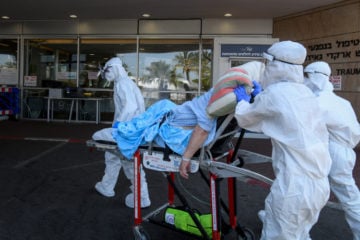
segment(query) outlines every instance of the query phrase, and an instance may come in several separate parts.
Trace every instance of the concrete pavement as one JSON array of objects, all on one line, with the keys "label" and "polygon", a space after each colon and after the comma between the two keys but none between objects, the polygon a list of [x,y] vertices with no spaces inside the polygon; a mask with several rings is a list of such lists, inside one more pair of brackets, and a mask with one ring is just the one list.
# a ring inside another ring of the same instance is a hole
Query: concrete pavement
[{"label": "concrete pavement", "polygon": [[[85,143],[95,131],[110,126],[103,124],[52,123],[33,121],[7,121],[0,121],[0,240],[57,240],[89,240],[133,239],[133,210],[126,208],[124,204],[124,198],[130,191],[130,184],[122,172],[116,188],[116,196],[112,198],[106,198],[96,193],[93,186],[102,176],[104,168],[103,152],[97,151],[90,152]],[[261,223],[257,216],[257,212],[263,208],[263,203],[269,189],[263,186],[254,184],[247,184],[239,181],[237,186],[238,206],[238,218],[241,224],[251,229],[259,238],[261,231]],[[343,211],[326,207],[322,211],[318,222],[311,232],[312,240],[329,240],[352,239],[351,233],[345,221]],[[187,180],[176,177],[176,181],[180,189],[193,207],[204,213],[209,212],[209,188],[196,173]],[[144,215],[166,202],[167,196],[167,185],[161,173],[152,171],[146,169],[152,204],[151,208],[142,211]],[[191,239],[184,235],[149,223],[144,223],[143,227],[152,239]],[[271,151],[271,147],[268,139],[244,139],[241,148],[268,155]],[[245,167],[268,176],[272,178],[272,172],[270,164],[259,164],[245,165]],[[354,171],[358,185],[360,178],[359,162]],[[357,147],[357,156],[360,154]]]}]

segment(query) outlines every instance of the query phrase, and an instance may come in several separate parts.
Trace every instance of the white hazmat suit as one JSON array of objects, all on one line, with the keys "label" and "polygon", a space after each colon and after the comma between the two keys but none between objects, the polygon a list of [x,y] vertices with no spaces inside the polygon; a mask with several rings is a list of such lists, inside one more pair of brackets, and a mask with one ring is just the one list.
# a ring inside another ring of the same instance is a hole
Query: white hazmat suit
[{"label": "white hazmat suit", "polygon": [[333,91],[333,86],[329,80],[331,72],[330,66],[325,62],[320,61],[309,64],[304,70],[306,76],[305,83],[316,95],[322,109],[326,110],[325,121],[328,127],[329,135],[329,148],[332,161],[332,165],[329,176],[330,187],[333,192],[339,201],[345,213],[345,217],[354,235],[354,240],[360,240],[360,193],[352,174],[355,164],[356,158],[356,154],[353,149],[359,143],[360,137],[360,126],[355,113],[350,102],[336,95]]},{"label": "white hazmat suit", "polygon": [[[116,57],[109,60],[105,65],[102,71],[102,76],[108,81],[114,81],[114,94],[113,96],[115,108],[114,118],[114,122],[118,121],[119,122],[128,121],[145,111],[145,106],[143,97],[140,90],[134,82],[129,78],[127,73],[123,67],[120,59]],[[101,194],[108,197],[113,197],[115,194],[114,189],[122,166],[125,174],[132,184],[131,189],[133,192],[134,172],[134,162],[127,160],[122,160],[117,156],[111,153],[107,152],[105,154],[105,171],[101,181],[95,184],[95,189]],[[151,203],[149,197],[148,189],[145,174],[143,170],[141,170],[141,207],[148,207]],[[115,129],[113,128],[106,128],[94,133],[93,138],[95,140],[106,140],[115,142],[112,133]],[[133,208],[134,206],[134,194],[132,192],[126,196],[125,202],[126,206]]]},{"label": "white hazmat suit", "polygon": [[322,120],[322,114],[313,93],[303,83],[303,65],[306,55],[306,50],[301,44],[290,41],[284,41],[273,44],[263,56],[270,61],[266,65],[264,73],[260,82],[265,89],[255,97],[255,101],[251,104],[245,101],[241,101],[237,104],[235,116],[240,126],[251,131],[262,132],[271,138],[272,146],[272,164],[275,178],[269,194],[266,199],[263,219],[263,226],[261,240],[301,240],[308,239],[308,234],[312,226],[317,222],[320,211],[326,203],[329,197],[329,185],[327,176],[330,170],[331,160],[328,150],[328,135],[326,127]]}]

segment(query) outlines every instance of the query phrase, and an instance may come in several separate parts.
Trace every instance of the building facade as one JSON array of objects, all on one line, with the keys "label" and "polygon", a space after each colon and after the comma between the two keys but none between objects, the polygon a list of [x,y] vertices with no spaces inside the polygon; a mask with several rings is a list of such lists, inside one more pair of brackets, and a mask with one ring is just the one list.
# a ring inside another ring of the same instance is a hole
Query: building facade
[{"label": "building facade", "polygon": [[0,21],[0,86],[20,88],[20,118],[37,120],[58,121],[111,122],[114,110],[112,98],[112,85],[108,83],[97,74],[100,67],[109,59],[115,56],[120,57],[129,75],[140,87],[148,106],[158,99],[165,98],[181,103],[208,90],[222,73],[230,67],[261,58],[261,54],[273,43],[280,40],[292,40],[301,42],[307,47],[308,53],[306,64],[316,60],[323,60],[329,62],[332,68],[332,81],[338,94],[351,102],[359,118],[360,100],[359,94],[360,88],[360,0],[350,0],[305,12],[274,19],[138,19],[122,20],[118,19],[106,20],[102,19],[55,21]]},{"label": "building facade", "polygon": [[129,75],[140,87],[148,106],[158,99],[165,98],[181,103],[208,90],[220,74],[231,66],[261,57],[261,52],[277,40],[272,38],[272,19],[219,20],[215,19],[159,20],[115,20],[67,21],[23,21],[19,22],[5,21],[0,23],[0,85],[15,86],[21,88],[21,118],[27,118],[51,121],[55,120],[78,121],[93,121],[97,122],[112,121],[113,110],[112,93],[112,85],[97,75],[99,68],[110,58],[116,56],[121,58]]},{"label": "building facade", "polygon": [[332,71],[331,81],[333,82],[334,88],[337,94],[350,101],[357,115],[360,120],[360,22],[360,0],[350,0],[320,8],[280,18],[274,19],[274,29],[273,36],[281,40],[290,39],[301,42],[307,47],[308,55],[305,64],[320,60],[328,62],[331,67]]}]

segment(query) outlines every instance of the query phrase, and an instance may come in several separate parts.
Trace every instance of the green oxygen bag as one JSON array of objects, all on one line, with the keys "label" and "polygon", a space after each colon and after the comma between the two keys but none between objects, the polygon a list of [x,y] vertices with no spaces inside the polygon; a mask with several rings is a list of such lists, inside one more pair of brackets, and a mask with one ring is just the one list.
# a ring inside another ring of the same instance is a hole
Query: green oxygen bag
[{"label": "green oxygen bag", "polygon": [[[165,215],[164,218],[166,223],[172,225],[177,229],[199,236],[203,236],[201,232],[193,220],[189,212],[186,211],[182,208],[167,207],[165,211]],[[200,214],[196,211],[195,210],[195,215],[196,217],[199,221],[201,225],[209,237],[210,238],[212,238],[212,215],[210,214]]]}]

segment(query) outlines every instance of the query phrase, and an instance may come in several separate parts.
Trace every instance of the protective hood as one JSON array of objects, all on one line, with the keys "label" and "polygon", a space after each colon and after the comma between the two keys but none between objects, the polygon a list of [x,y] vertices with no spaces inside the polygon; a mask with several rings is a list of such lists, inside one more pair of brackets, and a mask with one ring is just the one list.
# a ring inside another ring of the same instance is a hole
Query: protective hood
[{"label": "protective hood", "polygon": [[331,74],[331,69],[328,63],[327,63],[323,61],[318,61],[313,63],[312,63],[306,66],[306,68],[304,70],[305,73],[321,73],[329,77]]},{"label": "protective hood", "polygon": [[304,63],[306,56],[306,51],[305,47],[301,44],[297,42],[289,41],[281,41],[283,42],[278,42],[273,44],[264,54],[264,56],[267,60],[271,61],[275,61],[275,60],[284,62],[290,64],[294,64],[301,65]]},{"label": "protective hood", "polygon": [[265,89],[268,86],[275,83],[282,82],[287,82],[302,83],[304,82],[303,71],[303,66],[301,65],[295,65],[289,64],[282,62],[277,61],[273,61],[271,62],[270,62],[266,65],[264,73],[261,78],[260,81],[261,86]]},{"label": "protective hood", "polygon": [[304,73],[306,73],[305,81],[304,82],[306,86],[307,86],[317,95],[322,91],[333,91],[333,86],[329,80],[329,78],[331,74],[331,70],[329,65],[325,62],[319,61],[320,62],[315,62],[310,64],[304,69]]},{"label": "protective hood", "polygon": [[288,82],[303,83],[304,80],[303,75],[303,67],[302,65],[306,57],[306,50],[304,46],[299,43],[290,41],[284,41],[282,42],[274,43],[267,51],[263,56],[267,61],[264,73],[260,81],[261,85],[265,88],[274,83],[287,81]]},{"label": "protective hood", "polygon": [[100,71],[101,76],[105,79],[110,82],[114,81],[118,81],[122,78],[128,77],[128,75],[122,65],[122,61],[118,57],[114,57],[107,61],[105,65]]}]

